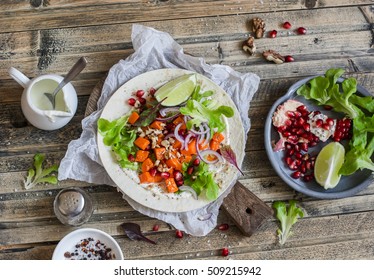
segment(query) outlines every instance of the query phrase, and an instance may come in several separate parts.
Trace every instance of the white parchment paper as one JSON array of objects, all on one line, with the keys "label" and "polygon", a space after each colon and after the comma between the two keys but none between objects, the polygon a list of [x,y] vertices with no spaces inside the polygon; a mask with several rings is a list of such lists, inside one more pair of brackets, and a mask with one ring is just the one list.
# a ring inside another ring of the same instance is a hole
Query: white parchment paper
[{"label": "white parchment paper", "polygon": [[[104,106],[111,96],[119,87],[132,78],[142,73],[161,68],[179,68],[197,72],[209,78],[224,89],[231,97],[240,112],[246,134],[250,131],[250,121],[248,117],[248,112],[251,100],[258,88],[260,78],[252,73],[240,73],[227,66],[221,65],[208,65],[203,58],[194,57],[184,53],[183,48],[167,33],[140,25],[133,25],[132,34],[132,41],[135,52],[125,60],[121,60],[111,68],[103,87],[101,96],[98,102],[98,109],[82,121],[83,130],[80,138],[70,142],[65,156],[61,162],[58,172],[58,180],[64,180],[68,178],[95,184],[104,184],[116,186],[106,172],[100,161],[96,140],[97,122]],[[193,211],[178,213],[167,213],[153,210],[139,204],[124,194],[124,199],[136,210],[145,215],[164,221],[189,234],[197,236],[203,236],[209,233],[215,227],[220,206],[231,189],[232,185],[220,198],[204,207]]]}]

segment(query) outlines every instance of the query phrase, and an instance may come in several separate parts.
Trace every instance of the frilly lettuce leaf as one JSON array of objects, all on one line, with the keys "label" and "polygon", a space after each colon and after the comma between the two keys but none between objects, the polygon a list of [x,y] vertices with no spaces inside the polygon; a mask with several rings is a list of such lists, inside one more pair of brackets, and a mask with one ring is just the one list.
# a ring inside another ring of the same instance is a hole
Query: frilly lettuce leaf
[{"label": "frilly lettuce leaf", "polygon": [[43,183],[58,184],[58,180],[57,178],[54,174],[50,174],[58,171],[58,165],[53,165],[49,168],[43,169],[43,163],[45,159],[45,155],[38,153],[34,155],[34,169],[32,168],[28,170],[28,174],[26,180],[24,181],[24,185],[25,189],[30,189],[38,184]]},{"label": "frilly lettuce leaf", "polygon": [[288,206],[285,202],[279,201],[274,202],[272,206],[276,211],[276,216],[280,223],[280,227],[277,231],[278,236],[280,244],[283,245],[292,234],[291,229],[293,225],[297,222],[299,217],[303,219],[304,213],[301,208],[297,207],[295,200],[290,200]]}]

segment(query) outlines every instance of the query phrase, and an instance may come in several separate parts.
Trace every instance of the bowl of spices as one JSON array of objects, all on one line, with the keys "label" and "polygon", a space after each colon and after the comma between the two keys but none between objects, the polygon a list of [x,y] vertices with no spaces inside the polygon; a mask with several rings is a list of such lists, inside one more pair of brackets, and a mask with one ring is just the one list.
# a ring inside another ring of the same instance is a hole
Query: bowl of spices
[{"label": "bowl of spices", "polygon": [[69,233],[59,242],[54,251],[52,258],[52,260],[123,260],[123,254],[121,248],[113,237],[106,233],[100,230],[92,228],[81,228]]}]

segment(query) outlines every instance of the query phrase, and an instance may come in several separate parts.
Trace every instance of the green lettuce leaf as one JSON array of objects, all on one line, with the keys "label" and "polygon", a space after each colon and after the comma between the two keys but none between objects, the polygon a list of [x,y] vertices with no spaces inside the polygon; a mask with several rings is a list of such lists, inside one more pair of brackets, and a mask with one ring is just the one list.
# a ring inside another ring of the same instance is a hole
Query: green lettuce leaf
[{"label": "green lettuce leaf", "polygon": [[298,221],[298,218],[303,218],[304,214],[301,208],[297,207],[295,200],[290,200],[287,206],[286,202],[278,201],[274,202],[272,205],[276,212],[276,216],[280,223],[280,228],[278,228],[277,233],[279,238],[279,242],[282,246],[292,234],[291,229],[294,224]]},{"label": "green lettuce leaf", "polygon": [[129,115],[125,115],[115,120],[111,121],[101,118],[98,121],[98,131],[103,137],[103,142],[106,146],[110,146],[115,154],[118,162],[122,168],[128,168],[134,170],[138,169],[138,164],[129,160],[129,155],[131,154],[135,156],[137,149],[133,142],[136,140],[136,131],[132,129],[128,129],[126,126]]},{"label": "green lettuce leaf", "polygon": [[55,174],[51,174],[58,171],[58,165],[52,165],[52,166],[45,169],[43,169],[43,164],[45,159],[45,155],[38,153],[34,155],[34,169],[32,168],[28,170],[28,172],[25,182],[24,180],[24,185],[25,189],[29,189],[37,185],[37,184],[44,183],[57,184],[58,180]]},{"label": "green lettuce leaf", "polygon": [[202,123],[207,122],[212,132],[213,131],[221,132],[226,129],[226,126],[222,116],[231,117],[234,115],[234,111],[231,107],[223,105],[219,106],[220,107],[214,106],[209,105],[212,103],[210,101],[204,104],[198,102],[198,101],[190,99],[187,103],[185,107],[180,108],[180,112],[184,115],[189,115],[192,119],[187,122],[187,128],[190,129],[194,126],[198,127]]}]

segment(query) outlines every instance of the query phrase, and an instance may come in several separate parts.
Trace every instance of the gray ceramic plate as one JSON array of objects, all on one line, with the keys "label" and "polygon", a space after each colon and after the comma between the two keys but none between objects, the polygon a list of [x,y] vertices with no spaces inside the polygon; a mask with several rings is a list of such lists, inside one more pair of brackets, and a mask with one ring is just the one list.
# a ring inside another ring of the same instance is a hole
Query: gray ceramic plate
[{"label": "gray ceramic plate", "polygon": [[[278,134],[272,124],[272,116],[277,107],[289,99],[294,99],[304,103],[308,108],[310,110],[318,110],[331,117],[343,117],[338,113],[324,110],[324,108],[316,105],[311,101],[309,101],[302,97],[297,95],[296,90],[302,85],[316,76],[312,76],[299,81],[290,87],[287,93],[275,102],[268,114],[265,125],[265,148],[270,161],[277,174],[281,177],[284,182],[295,190],[309,196],[324,199],[334,199],[348,197],[353,195],[361,191],[373,182],[373,176],[371,171],[369,170],[358,171],[349,176],[343,176],[337,186],[332,189],[326,190],[313,180],[310,182],[305,182],[300,179],[294,179],[290,176],[292,172],[286,165],[283,159],[284,157],[284,151],[274,152],[272,148],[272,141],[277,141],[279,138]],[[316,154],[322,147],[328,143],[328,141],[325,143],[321,143],[309,150],[311,154]],[[358,86],[357,89],[357,93],[364,96],[372,96],[365,88]],[[339,79],[339,83],[343,81],[343,79]]]}]

